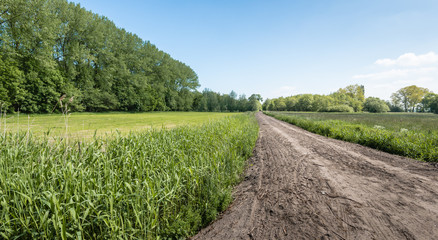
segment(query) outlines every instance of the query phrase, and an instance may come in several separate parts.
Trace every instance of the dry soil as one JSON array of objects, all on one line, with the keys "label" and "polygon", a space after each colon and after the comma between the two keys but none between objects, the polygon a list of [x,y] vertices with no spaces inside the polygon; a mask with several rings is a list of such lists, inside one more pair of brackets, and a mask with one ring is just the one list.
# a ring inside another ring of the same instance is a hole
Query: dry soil
[{"label": "dry soil", "polygon": [[257,116],[260,127],[260,133],[253,156],[250,160],[243,182],[237,186],[233,194],[235,199],[231,206],[212,224],[199,232],[193,239],[363,239],[438,239],[438,169],[430,164],[382,152],[355,144],[340,141],[313,134],[294,126],[258,112]]}]

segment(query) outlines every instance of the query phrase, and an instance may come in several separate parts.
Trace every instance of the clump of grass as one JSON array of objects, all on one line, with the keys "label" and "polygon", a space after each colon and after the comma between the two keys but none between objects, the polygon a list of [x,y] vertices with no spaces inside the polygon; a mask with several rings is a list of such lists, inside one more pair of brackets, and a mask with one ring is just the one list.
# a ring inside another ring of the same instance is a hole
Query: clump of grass
[{"label": "clump of grass", "polygon": [[0,238],[9,239],[144,239],[182,238],[192,235],[200,228],[216,217],[217,213],[225,209],[231,200],[231,187],[238,181],[246,160],[252,152],[258,133],[258,125],[253,115],[240,114],[197,126],[190,126],[133,133],[126,135],[116,134],[108,138],[95,138],[87,143],[41,140],[23,133],[7,133],[0,138]]},{"label": "clump of grass", "polygon": [[328,137],[347,141],[378,149],[387,152],[409,157],[420,160],[432,162],[438,162],[438,132],[424,131],[393,130],[389,130],[379,125],[374,126],[370,126],[338,120],[322,120],[296,115],[292,115],[268,112],[267,114],[281,120],[295,125],[309,131]]}]

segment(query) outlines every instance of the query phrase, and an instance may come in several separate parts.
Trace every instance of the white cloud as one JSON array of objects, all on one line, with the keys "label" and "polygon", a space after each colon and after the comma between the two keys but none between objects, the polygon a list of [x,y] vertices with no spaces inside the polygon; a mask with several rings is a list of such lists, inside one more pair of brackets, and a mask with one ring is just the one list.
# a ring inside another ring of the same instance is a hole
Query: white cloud
[{"label": "white cloud", "polygon": [[407,53],[400,55],[397,59],[384,58],[376,60],[374,64],[378,66],[375,71],[363,74],[358,74],[351,77],[355,80],[361,80],[363,85],[365,85],[366,95],[378,97],[385,99],[389,99],[390,95],[401,88],[411,85],[416,85],[422,87],[428,88],[434,92],[438,92],[438,55],[433,52],[429,52],[429,53],[417,55],[414,53]]},{"label": "white cloud", "polygon": [[435,52],[430,52],[425,54],[419,55],[414,54],[416,53],[406,53],[400,56],[396,59],[385,58],[376,60],[375,64],[377,65],[384,66],[396,66],[411,67],[415,67],[433,64],[438,63],[438,56]]},{"label": "white cloud", "polygon": [[353,76],[354,79],[377,79],[375,80],[382,79],[396,78],[415,77],[421,75],[425,75],[434,73],[438,73],[438,68],[434,67],[430,67],[426,68],[421,68],[399,69],[393,69],[381,72],[368,74],[356,75]]}]

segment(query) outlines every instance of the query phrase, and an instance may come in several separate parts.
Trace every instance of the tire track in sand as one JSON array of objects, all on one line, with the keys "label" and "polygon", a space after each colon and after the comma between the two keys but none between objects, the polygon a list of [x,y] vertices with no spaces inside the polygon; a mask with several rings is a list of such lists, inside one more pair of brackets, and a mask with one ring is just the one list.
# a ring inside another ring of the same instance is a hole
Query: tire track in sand
[{"label": "tire track in sand", "polygon": [[436,168],[428,164],[378,151],[357,145],[327,138],[313,134],[291,125],[259,113],[257,117],[260,125],[260,133],[253,156],[249,161],[244,181],[236,187],[233,195],[235,199],[231,206],[212,224],[199,232],[193,239],[438,239],[438,184],[438,172]]}]

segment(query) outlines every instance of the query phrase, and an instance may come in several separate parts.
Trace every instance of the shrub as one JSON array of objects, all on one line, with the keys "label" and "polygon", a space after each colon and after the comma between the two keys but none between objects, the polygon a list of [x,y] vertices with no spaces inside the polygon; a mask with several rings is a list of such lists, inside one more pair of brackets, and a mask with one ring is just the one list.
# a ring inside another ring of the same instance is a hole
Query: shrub
[{"label": "shrub", "polygon": [[320,110],[320,112],[354,112],[354,109],[351,107],[347,105],[333,105],[335,106],[330,106],[324,109]]},{"label": "shrub", "polygon": [[378,98],[374,97],[369,97],[365,100],[364,107],[364,111],[367,111],[373,113],[380,113],[387,112],[390,110],[386,102]]}]

